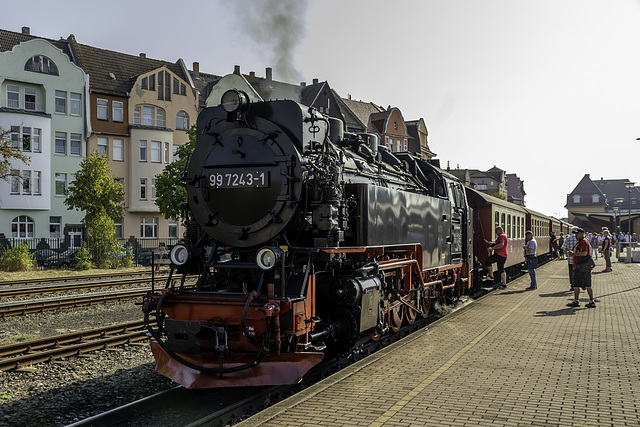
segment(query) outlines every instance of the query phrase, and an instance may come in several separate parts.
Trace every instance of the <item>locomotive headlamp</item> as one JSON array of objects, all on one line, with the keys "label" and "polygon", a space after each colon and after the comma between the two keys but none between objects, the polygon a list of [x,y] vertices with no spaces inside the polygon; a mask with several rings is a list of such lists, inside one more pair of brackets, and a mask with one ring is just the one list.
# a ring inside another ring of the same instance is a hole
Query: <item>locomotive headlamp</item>
[{"label": "locomotive headlamp", "polygon": [[177,244],[171,249],[169,257],[172,263],[177,266],[181,266],[186,263],[190,256],[190,251],[185,245],[181,244]]},{"label": "locomotive headlamp", "polygon": [[282,255],[282,251],[279,248],[265,247],[258,251],[256,258],[256,261],[259,267],[264,270],[269,270],[273,268],[278,262]]},{"label": "locomotive headlamp", "polygon": [[249,101],[248,96],[243,92],[235,90],[229,90],[222,95],[221,101],[221,105],[224,110],[229,113],[232,113],[240,109],[244,109],[248,105]]}]

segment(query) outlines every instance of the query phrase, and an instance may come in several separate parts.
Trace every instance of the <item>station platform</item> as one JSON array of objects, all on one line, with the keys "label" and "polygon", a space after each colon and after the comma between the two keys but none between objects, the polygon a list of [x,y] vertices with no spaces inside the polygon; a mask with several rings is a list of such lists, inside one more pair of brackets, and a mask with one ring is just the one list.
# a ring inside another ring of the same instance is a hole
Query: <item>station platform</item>
[{"label": "station platform", "polygon": [[640,426],[640,264],[613,262],[611,273],[600,273],[604,268],[604,259],[598,258],[592,279],[596,308],[586,308],[587,294],[581,291],[580,308],[570,308],[565,305],[573,299],[568,279],[567,260],[550,261],[537,269],[538,290],[526,290],[530,283],[528,273],[511,282],[507,289],[494,291],[332,376],[238,424],[242,426],[513,426]]}]

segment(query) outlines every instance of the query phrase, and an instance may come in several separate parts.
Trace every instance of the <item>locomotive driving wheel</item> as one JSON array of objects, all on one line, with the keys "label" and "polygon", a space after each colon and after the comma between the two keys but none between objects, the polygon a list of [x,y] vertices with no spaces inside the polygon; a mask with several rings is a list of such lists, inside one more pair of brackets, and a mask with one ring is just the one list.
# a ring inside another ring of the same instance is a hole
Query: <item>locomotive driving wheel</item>
[{"label": "locomotive driving wheel", "polygon": [[[402,305],[405,312],[404,314],[408,324],[411,325],[414,323],[418,315],[418,312],[412,308],[406,305]],[[414,305],[414,301],[411,301],[411,304]]]},{"label": "locomotive driving wheel", "polygon": [[430,310],[431,304],[431,297],[429,291],[427,290],[428,291],[424,293],[420,299],[421,307],[423,312],[423,316],[425,319],[428,315]]},{"label": "locomotive driving wheel", "polygon": [[393,332],[398,332],[402,325],[404,318],[404,304],[399,304],[390,310],[389,315],[389,324]]}]

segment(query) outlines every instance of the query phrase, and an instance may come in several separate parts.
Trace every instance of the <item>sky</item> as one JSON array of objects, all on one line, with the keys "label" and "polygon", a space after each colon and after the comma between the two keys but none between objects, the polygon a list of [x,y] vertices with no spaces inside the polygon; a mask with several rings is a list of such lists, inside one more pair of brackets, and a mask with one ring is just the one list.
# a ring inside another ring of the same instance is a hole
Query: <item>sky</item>
[{"label": "sky", "polygon": [[443,166],[485,170],[496,166],[524,180],[526,206],[551,216],[565,217],[567,197],[586,173],[593,179],[627,179],[640,184],[640,91],[640,0],[305,0],[192,0],[183,4],[161,0],[142,2],[115,0],[108,2],[22,0],[4,5],[0,23],[2,29],[20,32],[22,26],[29,26],[33,35],[56,39],[74,34],[79,43],[173,62],[182,58],[189,68],[197,60],[203,72],[222,75],[232,72],[235,64],[264,78],[266,67],[273,67],[273,78],[295,84],[314,80],[327,81],[341,96],[399,108],[406,120],[423,118],[429,130],[429,146]]}]

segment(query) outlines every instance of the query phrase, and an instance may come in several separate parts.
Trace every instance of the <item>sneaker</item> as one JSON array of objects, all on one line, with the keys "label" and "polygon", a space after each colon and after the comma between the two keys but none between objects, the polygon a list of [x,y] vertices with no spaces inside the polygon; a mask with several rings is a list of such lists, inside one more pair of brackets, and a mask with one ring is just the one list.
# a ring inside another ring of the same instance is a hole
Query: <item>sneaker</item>
[{"label": "sneaker", "polygon": [[607,268],[601,271],[604,273],[609,272],[613,271],[611,269]]},{"label": "sneaker", "polygon": [[489,281],[493,282],[494,280],[494,278],[490,276],[482,276],[481,279],[483,281]]},{"label": "sneaker", "polygon": [[591,308],[595,308],[596,306],[594,301],[591,301],[586,304],[586,307]]},{"label": "sneaker", "polygon": [[531,286],[525,289],[529,290],[536,290],[537,288],[537,286]]},{"label": "sneaker", "polygon": [[507,289],[507,285],[501,284],[499,286],[500,289]]},{"label": "sneaker", "polygon": [[571,302],[566,305],[569,307],[579,307],[579,302],[574,300],[574,301]]}]

